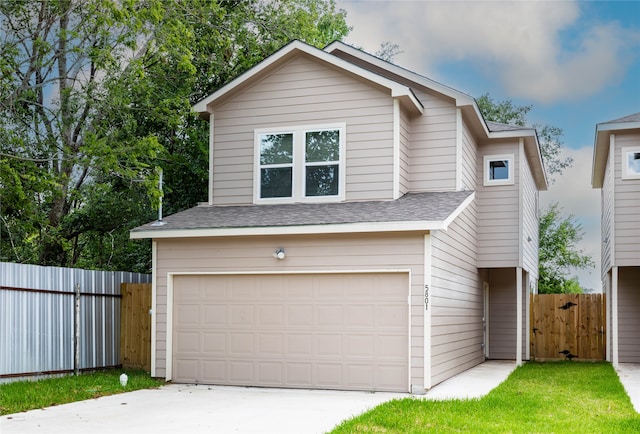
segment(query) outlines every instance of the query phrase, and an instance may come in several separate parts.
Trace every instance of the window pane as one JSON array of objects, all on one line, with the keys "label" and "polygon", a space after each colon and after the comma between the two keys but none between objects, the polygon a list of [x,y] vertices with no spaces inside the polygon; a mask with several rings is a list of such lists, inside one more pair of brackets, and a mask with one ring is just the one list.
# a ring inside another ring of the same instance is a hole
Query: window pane
[{"label": "window pane", "polygon": [[293,134],[287,133],[289,134],[264,134],[260,136],[260,165],[277,164],[286,164],[292,162],[293,148]]},{"label": "window pane", "polygon": [[633,151],[627,153],[628,163],[628,172],[631,174],[640,174],[640,152],[633,152]]},{"label": "window pane", "polygon": [[327,165],[325,166],[310,166],[306,167],[306,196],[331,196],[338,195],[338,165]]},{"label": "window pane", "polygon": [[489,162],[490,170],[490,180],[509,180],[509,173],[508,160],[498,160]]},{"label": "window pane", "polygon": [[314,162],[337,161],[339,160],[339,142],[340,144],[339,130],[332,130],[326,131],[307,132],[305,135],[305,140],[306,162]]},{"label": "window pane", "polygon": [[288,197],[292,196],[292,167],[286,167],[284,168],[265,168],[261,169],[261,186],[260,197],[263,198]]}]

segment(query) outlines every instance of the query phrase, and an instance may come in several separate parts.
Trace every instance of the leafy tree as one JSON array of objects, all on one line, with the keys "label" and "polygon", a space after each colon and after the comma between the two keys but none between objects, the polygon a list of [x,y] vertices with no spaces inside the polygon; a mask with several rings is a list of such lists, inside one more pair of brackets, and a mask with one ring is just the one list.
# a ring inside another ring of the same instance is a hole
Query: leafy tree
[{"label": "leafy tree", "polygon": [[[554,183],[554,175],[561,175],[564,170],[572,165],[573,159],[569,157],[562,159],[560,155],[563,143],[562,138],[563,133],[562,129],[554,126],[538,124],[533,124],[532,127],[536,129],[540,145],[540,149],[548,179]],[[486,120],[512,125],[523,126],[527,126],[526,117],[532,108],[532,105],[517,106],[509,99],[499,102],[494,101],[489,94],[485,94],[476,99],[479,108]]]},{"label": "leafy tree", "polygon": [[284,0],[276,2],[233,0],[116,0],[0,1],[0,161],[0,260],[57,265],[148,270],[150,258],[149,242],[129,241],[128,230],[154,218],[153,205],[158,203],[157,166],[163,167],[166,181],[165,208],[169,212],[179,211],[206,199],[208,126],[192,114],[190,106],[296,37],[319,47],[348,34],[344,11],[336,10],[334,0]]},{"label": "leafy tree", "polygon": [[577,244],[583,237],[582,225],[576,222],[573,216],[562,217],[559,205],[555,203],[542,213],[540,220],[539,280],[538,287],[539,293],[583,293],[575,277],[568,277],[571,270],[578,269],[584,269],[595,266],[592,259],[577,249]]},{"label": "leafy tree", "polygon": [[[559,205],[555,203],[541,213],[539,220],[539,278],[538,287],[539,293],[582,293],[583,291],[575,277],[569,277],[569,273],[575,269],[586,269],[594,266],[592,259],[578,250],[576,245],[583,237],[582,227],[571,215],[567,217],[562,216]],[[564,169],[571,166],[572,162],[570,158],[561,159],[560,154],[562,146],[562,130],[557,127],[545,125],[534,125],[537,131],[544,164],[549,178],[554,175],[561,175]],[[518,106],[508,99],[499,103],[495,101],[486,93],[477,99],[478,106],[486,120],[508,124],[522,126],[526,126],[526,117],[533,106]]]}]

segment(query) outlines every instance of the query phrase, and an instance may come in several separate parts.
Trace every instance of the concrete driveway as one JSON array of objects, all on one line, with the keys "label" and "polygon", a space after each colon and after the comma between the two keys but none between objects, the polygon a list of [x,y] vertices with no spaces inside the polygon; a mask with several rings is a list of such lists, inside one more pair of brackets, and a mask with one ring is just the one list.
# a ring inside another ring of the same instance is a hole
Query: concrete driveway
[{"label": "concrete driveway", "polygon": [[[0,417],[0,434],[54,433],[77,434],[93,433],[135,434],[144,433],[185,433],[189,434],[208,433],[325,433],[342,421],[364,412],[388,400],[413,396],[408,394],[258,388],[170,384],[157,389],[138,391]],[[417,398],[435,400],[481,398],[504,381],[515,368],[515,363],[510,361],[489,361],[476,366],[441,383]]]},{"label": "concrete driveway", "polygon": [[128,433],[320,433],[329,431],[343,420],[352,417],[391,399],[408,397],[408,394],[253,388],[171,384],[157,389],[143,390],[4,416],[0,417],[0,434],[25,433],[63,433],[67,434]]}]

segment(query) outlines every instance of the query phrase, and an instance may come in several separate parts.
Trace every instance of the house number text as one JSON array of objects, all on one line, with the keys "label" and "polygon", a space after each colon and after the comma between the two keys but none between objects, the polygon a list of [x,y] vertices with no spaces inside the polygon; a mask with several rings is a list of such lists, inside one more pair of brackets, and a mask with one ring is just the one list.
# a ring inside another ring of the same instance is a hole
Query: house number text
[{"label": "house number text", "polygon": [[429,299],[429,285],[425,285],[424,296],[425,311],[428,311]]}]

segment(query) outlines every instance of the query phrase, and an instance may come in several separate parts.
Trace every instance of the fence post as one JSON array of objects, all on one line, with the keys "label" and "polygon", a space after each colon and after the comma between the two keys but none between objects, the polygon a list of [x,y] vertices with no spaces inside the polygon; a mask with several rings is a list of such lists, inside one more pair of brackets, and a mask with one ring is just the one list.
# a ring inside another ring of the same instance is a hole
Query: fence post
[{"label": "fence post", "polygon": [[77,376],[79,375],[80,355],[80,294],[80,284],[76,284],[75,297],[75,305],[74,312],[75,310],[74,333],[74,375]]}]

